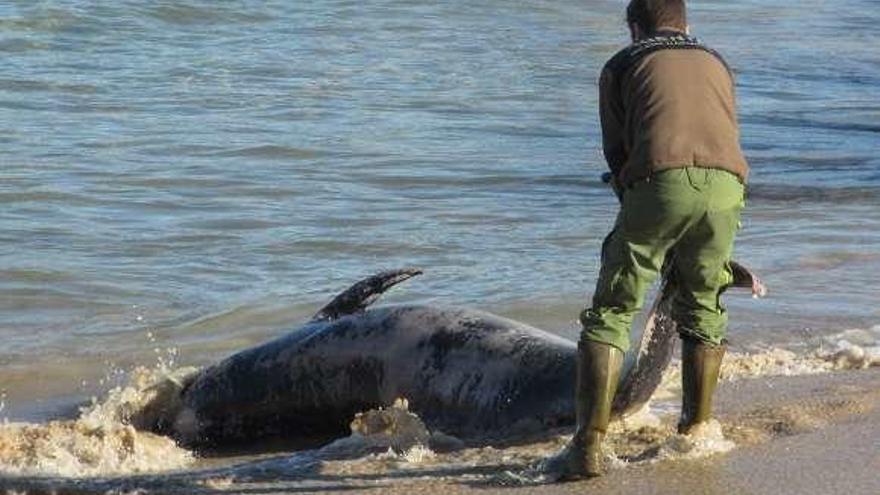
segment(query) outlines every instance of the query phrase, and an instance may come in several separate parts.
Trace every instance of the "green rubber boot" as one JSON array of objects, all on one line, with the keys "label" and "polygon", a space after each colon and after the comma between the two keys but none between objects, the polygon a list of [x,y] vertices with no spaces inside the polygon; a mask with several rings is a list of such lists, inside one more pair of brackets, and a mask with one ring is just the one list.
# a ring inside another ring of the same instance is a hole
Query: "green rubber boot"
[{"label": "green rubber boot", "polygon": [[718,379],[720,367],[726,349],[726,345],[714,345],[691,338],[685,336],[682,340],[682,405],[681,416],[678,428],[679,434],[689,434],[699,425],[710,419],[712,411],[712,401]]},{"label": "green rubber boot", "polygon": [[571,481],[586,478],[600,476],[605,473],[604,458],[602,447],[604,438],[610,419],[611,406],[617,387],[624,356],[622,351],[610,345],[589,341],[582,341],[579,345],[579,357],[577,365],[576,404],[577,428],[568,449],[561,476],[559,481]]}]

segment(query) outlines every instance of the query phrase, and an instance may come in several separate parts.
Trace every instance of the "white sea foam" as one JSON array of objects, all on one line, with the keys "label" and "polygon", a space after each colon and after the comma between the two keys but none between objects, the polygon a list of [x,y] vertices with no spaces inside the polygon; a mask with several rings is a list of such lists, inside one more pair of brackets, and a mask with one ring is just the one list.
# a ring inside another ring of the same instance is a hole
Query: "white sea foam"
[{"label": "white sea foam", "polygon": [[[0,471],[11,474],[81,476],[153,472],[192,467],[194,456],[167,438],[136,430],[134,426],[148,424],[164,408],[174,408],[174,399],[192,369],[174,369],[172,360],[161,361],[155,368],[139,368],[128,374],[128,382],[108,391],[103,398],[83,407],[78,419],[40,424],[6,423],[0,427]],[[466,448],[462,440],[437,432],[430,432],[418,416],[409,411],[405,399],[389,407],[361,413],[352,421],[352,434],[317,450],[309,465],[317,465],[321,472],[345,476],[366,473],[377,475],[403,470],[412,471],[430,467],[433,477],[469,477],[485,480],[486,475],[478,473],[480,466],[496,465],[502,468],[490,477],[493,484],[530,485],[551,482],[553,477],[543,470],[547,460],[564,448],[571,433],[561,433],[544,441],[521,446]],[[666,373],[652,404],[611,426],[608,438],[611,468],[670,459],[690,459],[727,452],[735,445],[723,436],[720,425],[715,421],[690,436],[675,435],[668,418],[677,413],[680,375],[677,362]],[[739,380],[764,376],[821,373],[880,365],[880,325],[866,330],[853,329],[823,339],[811,348],[800,352],[776,347],[761,349],[754,352],[730,352],[724,361],[723,380]]]},{"label": "white sea foam", "polygon": [[653,460],[676,459],[695,459],[728,452],[735,448],[736,444],[723,435],[721,424],[714,419],[698,426],[688,435],[675,434],[668,437],[664,440],[657,454]]},{"label": "white sea foam", "polygon": [[135,429],[131,419],[156,402],[168,403],[168,399],[157,394],[167,394],[182,377],[194,371],[191,367],[174,370],[172,361],[162,359],[154,368],[139,367],[131,372],[128,383],[113,388],[100,400],[93,398],[90,404],[81,408],[78,418],[71,420],[60,420],[39,424],[6,422],[0,426],[0,472],[8,474],[37,475],[57,475],[71,477],[129,474],[162,471],[188,467],[195,461],[192,453],[179,447],[171,439]]},{"label": "white sea foam", "polygon": [[[867,329],[853,329],[828,336],[806,348],[793,349],[780,347],[756,347],[748,352],[738,351],[728,352],[723,360],[720,379],[724,381],[733,381],[772,376],[793,376],[826,373],[834,371],[863,369],[880,365],[880,325]],[[667,370],[652,400],[664,413],[667,408],[663,403],[680,396],[680,363],[676,361]]]},{"label": "white sea foam", "polygon": [[824,338],[810,349],[798,352],[777,347],[749,353],[731,353],[725,358],[722,370],[722,377],[729,380],[765,376],[814,374],[838,370],[862,369],[880,365],[880,325],[869,329],[851,329]]}]

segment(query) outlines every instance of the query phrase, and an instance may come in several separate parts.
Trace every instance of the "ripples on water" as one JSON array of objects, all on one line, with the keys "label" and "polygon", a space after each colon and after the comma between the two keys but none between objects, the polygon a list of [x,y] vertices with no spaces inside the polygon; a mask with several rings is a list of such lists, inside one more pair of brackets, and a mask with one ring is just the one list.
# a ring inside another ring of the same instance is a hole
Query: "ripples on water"
[{"label": "ripples on water", "polygon": [[[427,275],[396,290],[389,299],[473,305],[515,315],[572,336],[573,320],[596,275],[598,248],[617,207],[597,177],[603,170],[596,113],[596,79],[602,62],[625,42],[620,2],[534,4],[503,2],[237,2],[8,2],[0,7],[0,48],[6,68],[0,78],[0,334],[5,344],[0,356],[13,414],[33,414],[37,403],[79,386],[74,395],[87,393],[110,362],[130,364],[150,359],[154,346],[178,346],[184,361],[204,362],[293,325],[344,286],[381,268],[418,264]],[[820,330],[878,322],[876,274],[880,261],[880,204],[878,11],[870,0],[788,2],[694,3],[693,31],[726,54],[737,73],[744,146],[753,165],[752,189],[737,255],[767,277],[775,297],[756,306],[734,301],[734,338],[786,338],[806,326]],[[143,336],[153,330],[157,343]]]}]

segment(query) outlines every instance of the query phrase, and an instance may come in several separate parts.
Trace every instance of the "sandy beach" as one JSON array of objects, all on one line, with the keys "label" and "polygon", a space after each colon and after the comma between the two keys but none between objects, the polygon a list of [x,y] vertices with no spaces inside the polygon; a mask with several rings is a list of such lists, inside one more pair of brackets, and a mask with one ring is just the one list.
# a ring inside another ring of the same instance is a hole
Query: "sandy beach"
[{"label": "sandy beach", "polygon": [[875,494],[880,493],[880,451],[877,446],[880,424],[880,369],[794,377],[774,377],[725,383],[720,390],[718,407],[726,435],[737,442],[737,447],[731,452],[696,461],[667,461],[615,471],[603,479],[581,483],[541,487],[545,493],[667,494]]},{"label": "sandy beach", "polygon": [[[362,458],[303,463],[285,473],[285,466],[295,466],[286,455],[243,464],[246,475],[230,476],[236,470],[224,469],[222,476],[212,476],[209,471],[133,476],[122,478],[1,478],[0,485],[8,493],[235,493],[247,494],[310,493],[471,494],[572,493],[635,494],[821,494],[841,493],[873,495],[880,492],[880,449],[876,448],[880,427],[880,368],[794,376],[771,376],[724,382],[719,390],[717,407],[725,438],[736,443],[731,451],[689,460],[687,455],[657,455],[656,450],[669,442],[675,417],[670,412],[653,426],[616,428],[609,439],[619,457],[631,459],[631,463],[618,462],[606,477],[577,483],[553,484],[527,475],[537,463],[564,444],[564,430],[551,439],[521,445],[467,450],[450,454],[370,455]],[[453,456],[456,461],[453,467],[444,456]]]},{"label": "sandy beach", "polygon": [[[576,483],[529,486],[500,486],[491,482],[459,480],[436,482],[417,478],[431,475],[430,470],[415,470],[389,480],[372,482],[370,478],[326,480],[327,485],[311,488],[322,493],[351,493],[352,489],[383,493],[415,494],[514,494],[527,493],[564,494],[587,493],[620,494],[775,494],[827,494],[840,493],[874,495],[880,492],[880,449],[877,442],[880,437],[880,369],[790,377],[771,377],[723,383],[718,396],[718,408],[726,436],[736,441],[737,446],[733,451],[698,460],[669,460],[617,469],[604,478]],[[254,486],[243,489],[242,493],[267,493]],[[491,466],[476,466],[472,472],[485,472]],[[291,484],[290,491],[297,491],[297,487]]]},{"label": "sandy beach", "polygon": [[[698,460],[671,460],[617,469],[604,478],[576,483],[529,486],[502,486],[484,481],[454,481],[435,482],[416,479],[431,473],[417,470],[392,479],[373,482],[368,478],[327,480],[327,486],[311,488],[326,493],[351,493],[352,488],[380,493],[507,494],[533,493],[560,494],[590,493],[623,494],[827,494],[840,493],[874,495],[880,492],[880,450],[876,441],[880,436],[880,369],[791,377],[769,377],[722,384],[718,398],[718,408],[726,435],[738,444],[733,451]],[[244,489],[242,493],[265,493],[255,486]],[[488,466],[477,466],[473,472],[485,472]]]}]

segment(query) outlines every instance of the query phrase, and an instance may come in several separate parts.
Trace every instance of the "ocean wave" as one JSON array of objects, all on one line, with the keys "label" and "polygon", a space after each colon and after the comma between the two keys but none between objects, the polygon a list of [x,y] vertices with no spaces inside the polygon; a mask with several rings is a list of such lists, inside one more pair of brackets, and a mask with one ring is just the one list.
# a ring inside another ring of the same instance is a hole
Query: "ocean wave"
[{"label": "ocean wave", "polygon": [[19,16],[11,16],[0,18],[0,31],[6,32],[41,33],[56,33],[72,26],[88,23],[88,18],[76,9],[68,9],[57,7],[38,7]]},{"label": "ocean wave", "polygon": [[880,125],[866,122],[839,122],[798,117],[786,117],[776,115],[772,116],[751,116],[743,119],[743,123],[752,125],[763,124],[774,127],[778,127],[798,129],[810,129],[832,131],[877,133],[880,132]]},{"label": "ocean wave", "polygon": [[248,147],[197,154],[201,156],[220,157],[236,157],[251,158],[274,159],[280,158],[295,159],[308,159],[320,157],[328,153],[320,150],[294,147],[281,145],[259,145]]},{"label": "ocean wave", "polygon": [[73,420],[58,420],[40,424],[11,422],[0,423],[0,473],[7,475],[81,477],[155,472],[186,468],[192,465],[195,459],[193,453],[181,448],[171,439],[136,429],[131,419],[136,415],[141,418],[149,417],[151,404],[169,404],[184,377],[194,369],[183,368],[172,371],[168,363],[162,363],[153,369],[139,368],[134,371],[128,385],[111,389],[101,401],[93,400],[91,404],[80,409],[79,417]]},{"label": "ocean wave", "polygon": [[827,203],[844,204],[878,204],[880,200],[880,186],[841,186],[827,187],[800,185],[774,184],[758,184],[749,184],[747,196],[751,200],[790,202]]},{"label": "ocean wave", "polygon": [[[32,92],[47,93],[58,93],[74,95],[91,95],[102,92],[101,88],[93,84],[85,83],[68,83],[56,81],[39,80],[8,78],[2,78],[0,81],[0,91],[7,91],[19,93],[28,93]],[[3,51],[4,44],[0,42],[0,51]]]},{"label": "ocean wave", "polygon": [[235,6],[225,6],[210,2],[156,2],[146,8],[142,9],[141,13],[154,19],[168,24],[181,26],[227,24],[251,24],[269,22],[277,17],[272,14],[261,10],[239,8]]}]

